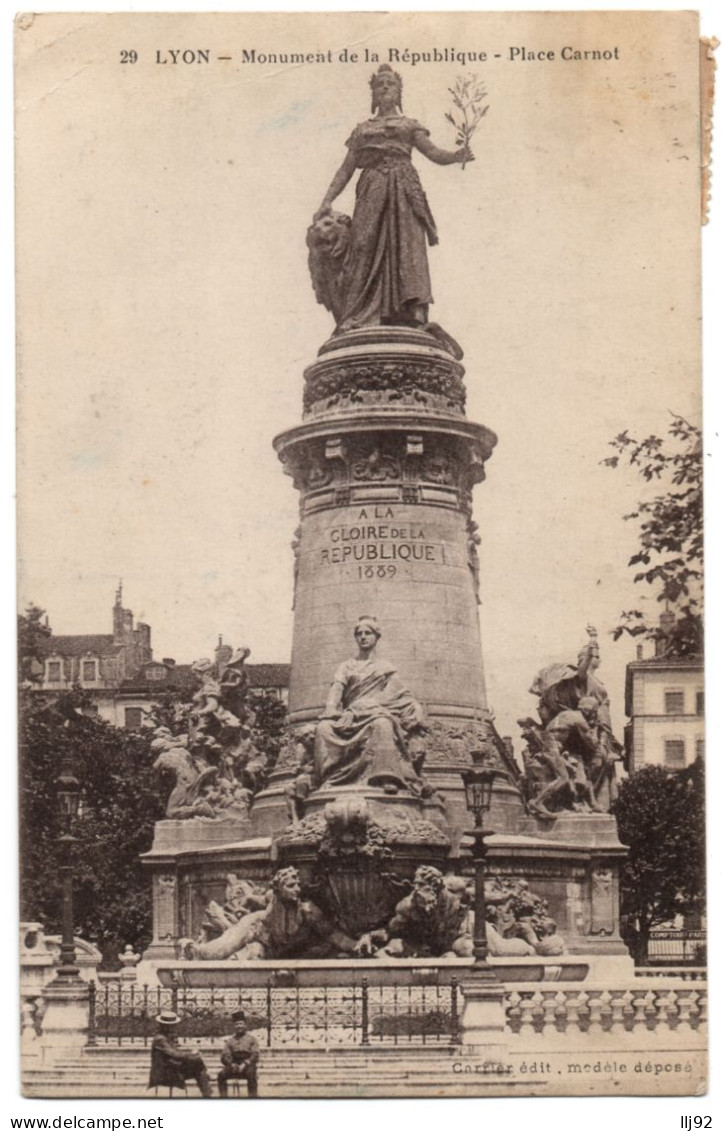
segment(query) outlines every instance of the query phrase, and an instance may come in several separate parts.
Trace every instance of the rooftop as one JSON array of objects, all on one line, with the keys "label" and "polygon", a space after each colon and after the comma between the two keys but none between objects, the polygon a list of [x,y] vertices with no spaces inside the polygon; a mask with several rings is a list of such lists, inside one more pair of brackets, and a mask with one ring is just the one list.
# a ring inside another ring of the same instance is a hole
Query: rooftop
[{"label": "rooftop", "polygon": [[290,664],[284,663],[260,663],[258,664],[246,664],[245,667],[249,677],[249,683],[252,688],[288,688],[290,676]]},{"label": "rooftop", "polygon": [[64,656],[71,655],[83,655],[89,653],[97,655],[113,653],[117,654],[122,646],[114,643],[114,638],[112,634],[83,634],[81,635],[53,635],[39,641],[39,650],[45,655],[59,654]]}]

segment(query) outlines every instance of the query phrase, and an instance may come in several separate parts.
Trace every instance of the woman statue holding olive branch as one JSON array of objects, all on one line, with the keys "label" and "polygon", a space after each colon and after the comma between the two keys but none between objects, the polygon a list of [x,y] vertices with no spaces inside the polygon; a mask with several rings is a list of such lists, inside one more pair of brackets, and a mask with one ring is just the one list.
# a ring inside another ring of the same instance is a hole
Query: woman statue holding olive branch
[{"label": "woman statue holding olive branch", "polygon": [[[311,267],[317,295],[335,314],[340,332],[367,325],[396,324],[425,327],[432,298],[426,246],[438,243],[435,223],[411,157],[414,147],[439,166],[467,162],[474,159],[467,145],[453,151],[442,150],[431,142],[428,131],[417,121],[402,115],[402,84],[400,76],[385,64],[371,78],[373,117],[357,125],[347,141],[348,154],[333,179],[310,228]],[[331,204],[348,184],[356,169],[362,170],[356,187],[356,203],[350,225],[331,252],[341,276],[334,283],[333,304],[322,295],[313,265],[314,233],[318,229],[318,240],[324,240],[323,225],[332,219],[348,224],[348,219],[332,213]]]}]

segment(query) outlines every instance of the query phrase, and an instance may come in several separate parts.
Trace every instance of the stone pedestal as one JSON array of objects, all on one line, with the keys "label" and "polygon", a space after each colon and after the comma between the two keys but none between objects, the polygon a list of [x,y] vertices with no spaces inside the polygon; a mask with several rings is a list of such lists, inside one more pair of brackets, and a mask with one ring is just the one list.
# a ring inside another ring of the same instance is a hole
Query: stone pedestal
[{"label": "stone pedestal", "polygon": [[[266,888],[272,872],[272,845],[269,837],[250,840],[218,840],[212,822],[197,818],[193,821],[179,822],[158,822],[153,848],[141,858],[151,874],[153,889],[153,939],[143,955],[144,962],[178,958],[178,938],[197,938],[206,908],[211,899],[224,905],[230,875],[236,875]],[[168,825],[192,826],[197,822],[199,826],[173,844]],[[204,844],[202,829],[209,833]],[[219,827],[228,830],[228,825],[218,822]]]},{"label": "stone pedestal", "polygon": [[507,1059],[508,1047],[508,1036],[505,1009],[505,986],[486,971],[477,971],[462,982],[463,1004],[460,1021],[462,1053],[484,1061],[502,1063]]},{"label": "stone pedestal", "polygon": [[74,978],[65,978],[59,975],[45,987],[44,994],[45,1010],[42,1023],[42,1038],[43,1054],[52,1059],[57,1055],[83,1048],[87,1042],[89,1025],[89,987],[78,975]]},{"label": "stone pedestal", "polygon": [[412,797],[402,792],[389,793],[378,787],[365,786],[361,789],[357,786],[337,786],[332,789],[321,788],[313,792],[308,799],[306,806],[306,815],[311,816],[324,812],[326,805],[347,798],[351,799],[362,796],[372,818],[382,818],[399,814],[400,810],[437,825],[441,828],[447,827],[445,807],[440,798],[433,796],[427,799]]},{"label": "stone pedestal", "polygon": [[[616,956],[625,968],[632,966],[628,951],[619,934],[619,870],[628,850],[619,842],[614,817],[606,814],[568,814],[542,828],[536,818],[521,816],[518,822],[519,830],[516,834],[500,833],[488,838],[487,877],[511,880],[518,879],[526,881],[531,891],[547,901],[549,912],[565,942],[567,954],[587,957],[594,955]],[[454,867],[470,876],[473,872],[469,838],[462,840],[462,853]]]},{"label": "stone pedestal", "polygon": [[[628,958],[628,951],[619,934],[619,872],[627,853],[627,848],[620,843],[615,818],[609,814],[587,814],[563,813],[551,821],[525,817],[517,827],[522,835],[532,833],[537,842],[536,864],[529,863],[527,867],[530,885],[549,901],[553,914],[560,914],[560,923],[565,923],[564,933],[570,950],[579,954],[616,955]],[[562,881],[555,860],[569,860],[569,874]],[[562,901],[566,907],[566,913],[561,911]]]},{"label": "stone pedestal", "polygon": [[20,1040],[21,1056],[24,1064],[36,1063],[42,1057],[42,1043],[37,1031],[36,1003],[28,1000],[21,1000],[21,1036]]},{"label": "stone pedestal", "polygon": [[486,706],[477,606],[475,565],[470,543],[471,492],[497,439],[492,432],[464,419],[463,367],[428,333],[400,327],[378,327],[350,332],[329,341],[305,373],[304,423],[276,438],[275,447],[301,495],[291,684],[288,703],[292,723],[317,720],[336,665],[351,653],[353,624],[360,613],[373,613],[382,624],[384,653],[396,661],[404,679],[433,717],[472,713]]},{"label": "stone pedestal", "polygon": [[45,986],[53,978],[55,958],[48,947],[43,924],[36,922],[22,922],[20,926],[20,994],[22,1002],[36,1002],[41,995]]},{"label": "stone pedestal", "polygon": [[[461,797],[463,785],[455,770],[469,760],[467,748],[459,759],[458,730],[475,726],[487,712],[478,612],[478,537],[471,513],[471,488],[484,478],[484,466],[497,440],[490,430],[465,419],[463,369],[458,359],[429,332],[400,326],[377,326],[337,335],[320,348],[318,359],[305,372],[304,423],[279,435],[273,444],[300,494],[300,523],[296,538],[295,609],[289,704],[291,725],[315,724],[320,717],[336,667],[355,652],[353,629],[359,614],[373,614],[382,625],[378,656],[393,661],[405,685],[424,706],[431,727],[423,772],[432,784]],[[267,834],[286,822],[284,787],[290,779],[288,768],[280,765],[268,788],[256,800],[253,813],[254,831]]]}]

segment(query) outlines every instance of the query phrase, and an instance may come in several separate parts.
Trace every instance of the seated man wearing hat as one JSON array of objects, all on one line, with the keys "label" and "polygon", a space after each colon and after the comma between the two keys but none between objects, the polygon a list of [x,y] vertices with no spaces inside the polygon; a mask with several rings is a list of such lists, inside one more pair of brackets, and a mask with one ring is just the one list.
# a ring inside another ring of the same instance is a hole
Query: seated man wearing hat
[{"label": "seated man wearing hat", "polygon": [[259,1054],[258,1042],[248,1031],[244,1012],[240,1010],[231,1015],[234,1026],[234,1034],[226,1043],[221,1056],[222,1067],[217,1078],[220,1098],[226,1098],[228,1094],[228,1079],[246,1079],[249,1099],[258,1096],[257,1073],[257,1065]]},{"label": "seated man wearing hat", "polygon": [[178,1047],[176,1026],[181,1022],[179,1016],[171,1011],[164,1011],[156,1019],[160,1031],[151,1044],[151,1063],[149,1087],[165,1086],[185,1089],[185,1080],[194,1078],[204,1098],[210,1098],[212,1094],[210,1081],[203,1058],[196,1052],[182,1050]]}]

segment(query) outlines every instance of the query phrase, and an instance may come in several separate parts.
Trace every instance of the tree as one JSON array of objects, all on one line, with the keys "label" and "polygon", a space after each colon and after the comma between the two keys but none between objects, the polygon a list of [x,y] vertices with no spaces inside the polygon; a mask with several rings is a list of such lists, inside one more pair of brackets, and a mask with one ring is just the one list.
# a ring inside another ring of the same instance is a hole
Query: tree
[{"label": "tree", "polygon": [[152,846],[154,821],[162,817],[148,736],[116,728],[105,722],[82,714],[85,698],[82,692],[71,692],[51,702],[36,692],[23,690],[20,705],[20,805],[21,913],[25,919],[43,922],[48,932],[60,931],[61,893],[58,872],[59,818],[55,785],[64,753],[70,753],[73,770],[80,783],[81,813],[74,831],[77,841],[74,851],[75,931],[100,946],[106,966],[126,944],[144,948],[151,936],[151,901],[149,880],[139,857]]},{"label": "tree", "polygon": [[680,914],[689,914],[703,908],[705,887],[704,766],[699,758],[693,765],[682,771],[670,771],[661,766],[647,765],[622,783],[612,810],[617,820],[620,840],[629,847],[629,855],[620,876],[622,920],[626,923],[625,938],[637,963],[646,963],[651,930]]},{"label": "tree", "polygon": [[[42,641],[51,635],[42,609],[31,604],[18,619],[19,671],[22,683],[19,708],[20,790],[21,914],[25,920],[42,922],[49,933],[60,931],[61,909],[58,839],[60,833],[56,785],[64,754],[70,754],[73,771],[79,780],[82,812],[74,831],[74,906],[76,933],[98,944],[107,967],[127,943],[143,950],[150,940],[152,925],[150,880],[140,858],[152,845],[155,821],[165,816],[151,749],[153,726],[132,733],[82,713],[93,700],[79,688],[61,695],[45,695],[34,688],[31,664],[42,660]],[[251,692],[248,700],[255,717],[251,731],[254,744],[268,755],[267,774],[276,762],[286,722],[285,706],[262,692]],[[162,694],[153,711],[154,726],[166,725],[176,734],[187,733],[193,690]]]},{"label": "tree", "polygon": [[47,623],[46,611],[31,603],[26,608],[24,613],[18,615],[18,674],[21,682],[37,682],[41,675],[43,656],[42,643],[50,638],[51,630]]},{"label": "tree", "polygon": [[[26,688],[20,692],[20,811],[21,915],[25,921],[41,921],[49,933],[60,932],[62,897],[59,876],[59,819],[56,784],[64,754],[70,752],[73,771],[80,784],[81,812],[74,831],[74,908],[76,933],[96,943],[102,952],[104,967],[117,965],[117,955],[127,943],[142,951],[150,941],[152,925],[151,884],[140,858],[152,845],[155,821],[165,816],[150,745],[154,731],[129,732],[81,713],[90,700],[80,689],[52,698]],[[275,763],[285,723],[285,707],[267,695],[253,694],[250,701],[257,718],[253,727],[253,742],[269,755],[269,768]],[[158,709],[158,723],[175,723],[175,733],[184,733],[190,705],[179,694],[165,697]]]},{"label": "tree", "polygon": [[287,711],[285,705],[270,693],[262,691],[251,691],[248,698],[248,703],[254,715],[254,722],[251,729],[253,742],[257,748],[268,756],[265,774],[267,778],[276,763],[287,724]]},{"label": "tree", "polygon": [[631,437],[626,430],[609,443],[619,453],[604,460],[605,465],[615,469],[622,460],[637,469],[646,481],[664,484],[663,492],[641,502],[625,519],[639,521],[640,548],[629,560],[629,566],[640,567],[633,579],[656,587],[658,601],[674,614],[674,624],[668,632],[649,625],[639,609],[624,611],[614,632],[615,640],[626,632],[632,636],[644,635],[660,644],[662,654],[670,656],[701,655],[703,646],[702,605],[703,577],[703,471],[701,430],[673,413],[667,440],[651,435],[641,440]]}]

